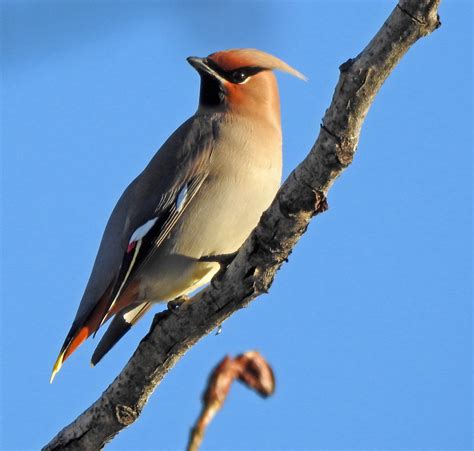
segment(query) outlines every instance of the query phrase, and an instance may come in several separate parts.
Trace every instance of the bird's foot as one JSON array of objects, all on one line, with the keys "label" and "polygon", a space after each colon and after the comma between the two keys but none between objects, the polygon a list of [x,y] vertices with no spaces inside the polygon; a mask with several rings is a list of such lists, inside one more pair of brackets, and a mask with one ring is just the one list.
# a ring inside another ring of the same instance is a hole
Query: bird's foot
[{"label": "bird's foot", "polygon": [[232,262],[235,258],[238,252],[237,250],[236,252],[228,254],[224,254],[207,256],[202,256],[198,261],[205,262],[214,262],[220,265],[219,271],[215,275],[216,278],[220,278],[227,268]]},{"label": "bird's foot", "polygon": [[182,295],[175,299],[168,302],[167,305],[167,310],[170,312],[176,314],[179,309],[183,303],[187,302],[190,298],[186,295]]}]

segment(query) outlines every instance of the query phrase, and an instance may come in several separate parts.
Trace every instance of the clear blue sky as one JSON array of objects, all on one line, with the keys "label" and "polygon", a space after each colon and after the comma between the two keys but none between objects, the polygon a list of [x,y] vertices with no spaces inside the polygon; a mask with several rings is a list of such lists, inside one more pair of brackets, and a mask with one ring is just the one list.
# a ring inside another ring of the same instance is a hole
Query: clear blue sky
[{"label": "clear blue sky", "polygon": [[[442,28],[414,46],[384,85],[366,120],[355,161],[329,193],[330,210],[315,220],[266,295],[224,323],[222,335],[206,337],[179,362],[153,396],[138,422],[111,443],[110,450],[182,449],[200,408],[200,397],[208,372],[225,355],[258,348],[273,366],[278,380],[275,396],[265,401],[237,385],[206,436],[204,449],[368,449],[472,450],[472,7],[469,2],[453,1],[441,5]],[[396,1],[242,2],[59,2],[2,1],[2,242],[2,450],[38,449],[98,397],[123,366],[150,325],[150,315],[94,369],[88,363],[96,341],[89,340],[66,364],[52,386],[49,382],[50,370],[78,306],[106,220],[122,191],[175,128],[196,110],[199,79],[184,58],[233,47],[256,47],[278,55],[310,77],[307,84],[283,74],[279,75],[283,115],[285,176],[305,156],[314,141],[338,77],[338,66],[361,50],[390,13]]]}]

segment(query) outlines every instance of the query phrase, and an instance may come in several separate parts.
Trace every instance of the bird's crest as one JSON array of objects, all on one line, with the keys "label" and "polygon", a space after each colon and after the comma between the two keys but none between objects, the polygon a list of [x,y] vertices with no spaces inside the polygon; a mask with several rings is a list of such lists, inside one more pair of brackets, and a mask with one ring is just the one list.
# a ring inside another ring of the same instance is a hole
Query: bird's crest
[{"label": "bird's crest", "polygon": [[307,79],[304,75],[280,59],[268,53],[255,49],[244,48],[246,49],[233,49],[217,52],[212,54],[208,57],[226,71],[231,71],[243,67],[259,67],[270,70],[280,70],[288,73],[296,77],[306,81]]}]

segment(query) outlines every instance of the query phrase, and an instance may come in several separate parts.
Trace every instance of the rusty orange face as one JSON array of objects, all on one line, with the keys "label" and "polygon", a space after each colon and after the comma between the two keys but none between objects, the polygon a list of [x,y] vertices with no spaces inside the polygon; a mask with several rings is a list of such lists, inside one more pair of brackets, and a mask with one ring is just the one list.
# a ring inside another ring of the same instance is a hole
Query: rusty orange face
[{"label": "rusty orange face", "polygon": [[274,104],[278,97],[277,83],[271,70],[276,69],[283,70],[303,79],[300,73],[276,57],[261,51],[253,49],[233,49],[210,54],[207,58],[199,58],[191,57],[187,60],[197,69],[202,78],[200,103],[204,106],[217,107],[224,105],[231,107],[247,106],[254,108],[258,105]]}]

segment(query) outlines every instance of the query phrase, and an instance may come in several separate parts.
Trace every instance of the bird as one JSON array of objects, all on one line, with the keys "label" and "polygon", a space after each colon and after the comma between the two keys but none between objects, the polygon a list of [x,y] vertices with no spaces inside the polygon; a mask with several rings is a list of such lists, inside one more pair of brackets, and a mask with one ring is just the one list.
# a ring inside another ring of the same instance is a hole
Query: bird
[{"label": "bird", "polygon": [[270,205],[280,187],[282,172],[282,138],[279,93],[274,70],[280,70],[304,80],[304,75],[277,57],[258,49],[242,48],[219,51],[204,57],[188,57],[187,61],[200,75],[199,103],[196,112],[169,137],[144,169],[130,184],[119,199],[106,225],[86,288],[74,319],[53,368],[50,383],[67,358],[91,335],[110,319],[111,323],[93,353],[90,363],[94,366],[156,302],[167,302],[185,296],[208,283],[221,267],[220,256],[234,256],[257,224],[262,214]]}]

